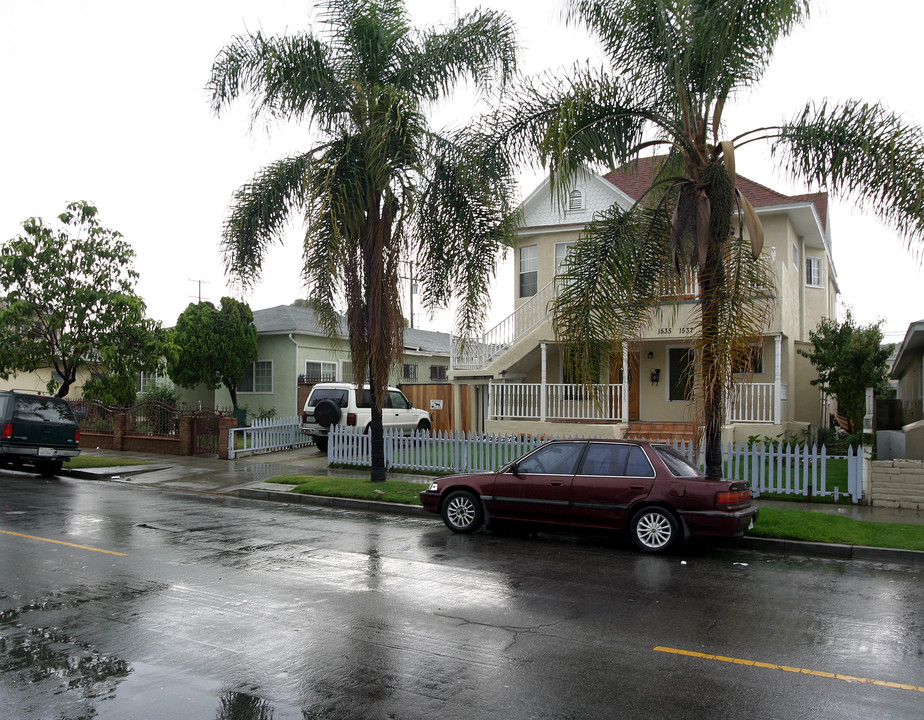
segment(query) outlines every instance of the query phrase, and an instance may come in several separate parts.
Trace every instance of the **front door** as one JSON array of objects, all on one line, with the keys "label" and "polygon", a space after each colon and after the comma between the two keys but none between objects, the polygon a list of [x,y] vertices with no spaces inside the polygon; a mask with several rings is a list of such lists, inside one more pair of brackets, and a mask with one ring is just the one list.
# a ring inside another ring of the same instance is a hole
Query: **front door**
[{"label": "front door", "polygon": [[[639,372],[640,354],[636,351],[630,351],[628,354],[629,365],[628,370],[628,375],[629,387],[628,392],[629,404],[628,410],[629,416],[626,421],[640,420],[639,379],[638,381]],[[620,357],[611,367],[610,384],[622,384],[622,360]]]}]

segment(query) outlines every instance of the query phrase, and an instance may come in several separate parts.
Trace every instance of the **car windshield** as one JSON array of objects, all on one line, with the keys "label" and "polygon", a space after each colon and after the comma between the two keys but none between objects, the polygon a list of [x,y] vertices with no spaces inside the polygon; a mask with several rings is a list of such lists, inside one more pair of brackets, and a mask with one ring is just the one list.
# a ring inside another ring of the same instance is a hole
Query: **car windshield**
[{"label": "car windshield", "polygon": [[682,454],[672,447],[665,445],[652,445],[653,448],[668,468],[672,475],[679,477],[699,477],[703,474],[685,459]]},{"label": "car windshield", "polygon": [[33,422],[53,422],[77,424],[69,405],[65,402],[56,398],[21,396],[15,397],[14,420]]},{"label": "car windshield", "polygon": [[346,408],[348,403],[348,394],[346,389],[338,388],[317,388],[312,391],[309,407],[314,407],[323,400],[329,400],[333,402],[340,408]]}]

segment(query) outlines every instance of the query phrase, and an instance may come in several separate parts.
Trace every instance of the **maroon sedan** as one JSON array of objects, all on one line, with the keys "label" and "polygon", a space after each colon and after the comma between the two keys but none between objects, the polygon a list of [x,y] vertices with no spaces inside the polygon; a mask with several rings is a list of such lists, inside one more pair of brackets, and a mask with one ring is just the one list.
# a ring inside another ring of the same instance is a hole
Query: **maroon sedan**
[{"label": "maroon sedan", "polygon": [[752,504],[749,486],[743,482],[708,479],[671,446],[630,441],[590,440],[552,440],[496,472],[449,476],[432,483],[420,496],[425,510],[442,515],[447,526],[456,533],[474,532],[490,519],[526,521],[591,528],[628,530],[637,548],[649,552],[662,552],[689,536],[736,537],[752,526],[759,510]]}]

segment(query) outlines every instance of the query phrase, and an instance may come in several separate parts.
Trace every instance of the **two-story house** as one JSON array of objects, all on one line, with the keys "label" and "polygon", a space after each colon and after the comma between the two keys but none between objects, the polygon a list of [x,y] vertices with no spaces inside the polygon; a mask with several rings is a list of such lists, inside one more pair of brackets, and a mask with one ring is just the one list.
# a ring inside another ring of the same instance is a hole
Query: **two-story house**
[{"label": "two-story house", "polygon": [[[512,282],[515,312],[479,338],[454,339],[451,374],[458,396],[458,427],[488,432],[560,435],[637,436],[693,435],[691,404],[688,396],[687,369],[691,362],[690,340],[698,331],[691,312],[697,300],[695,282],[678,303],[665,303],[658,318],[615,361],[594,396],[567,376],[550,320],[550,305],[556,293],[556,277],[572,246],[594,214],[616,203],[628,209],[650,185],[653,162],[650,158],[601,177],[587,172],[573,184],[565,209],[551,197],[548,179],[524,201]],[[787,196],[738,175],[737,187],[750,199],[762,222],[765,235],[763,257],[772,267],[776,282],[774,314],[758,348],[753,372],[736,376],[726,415],[725,440],[746,440],[749,435],[774,436],[784,432],[798,433],[827,423],[826,399],[809,382],[817,376],[808,361],[797,353],[822,317],[834,317],[839,289],[832,254],[826,193]]]}]

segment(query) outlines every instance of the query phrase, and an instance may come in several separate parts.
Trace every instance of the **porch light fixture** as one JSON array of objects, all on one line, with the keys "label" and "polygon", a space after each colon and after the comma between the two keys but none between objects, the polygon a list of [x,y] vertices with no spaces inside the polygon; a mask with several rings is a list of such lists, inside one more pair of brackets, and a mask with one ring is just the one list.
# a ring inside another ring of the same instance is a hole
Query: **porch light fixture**
[{"label": "porch light fixture", "polygon": [[647,356],[649,360],[653,359],[654,355],[652,351],[649,351]]}]

